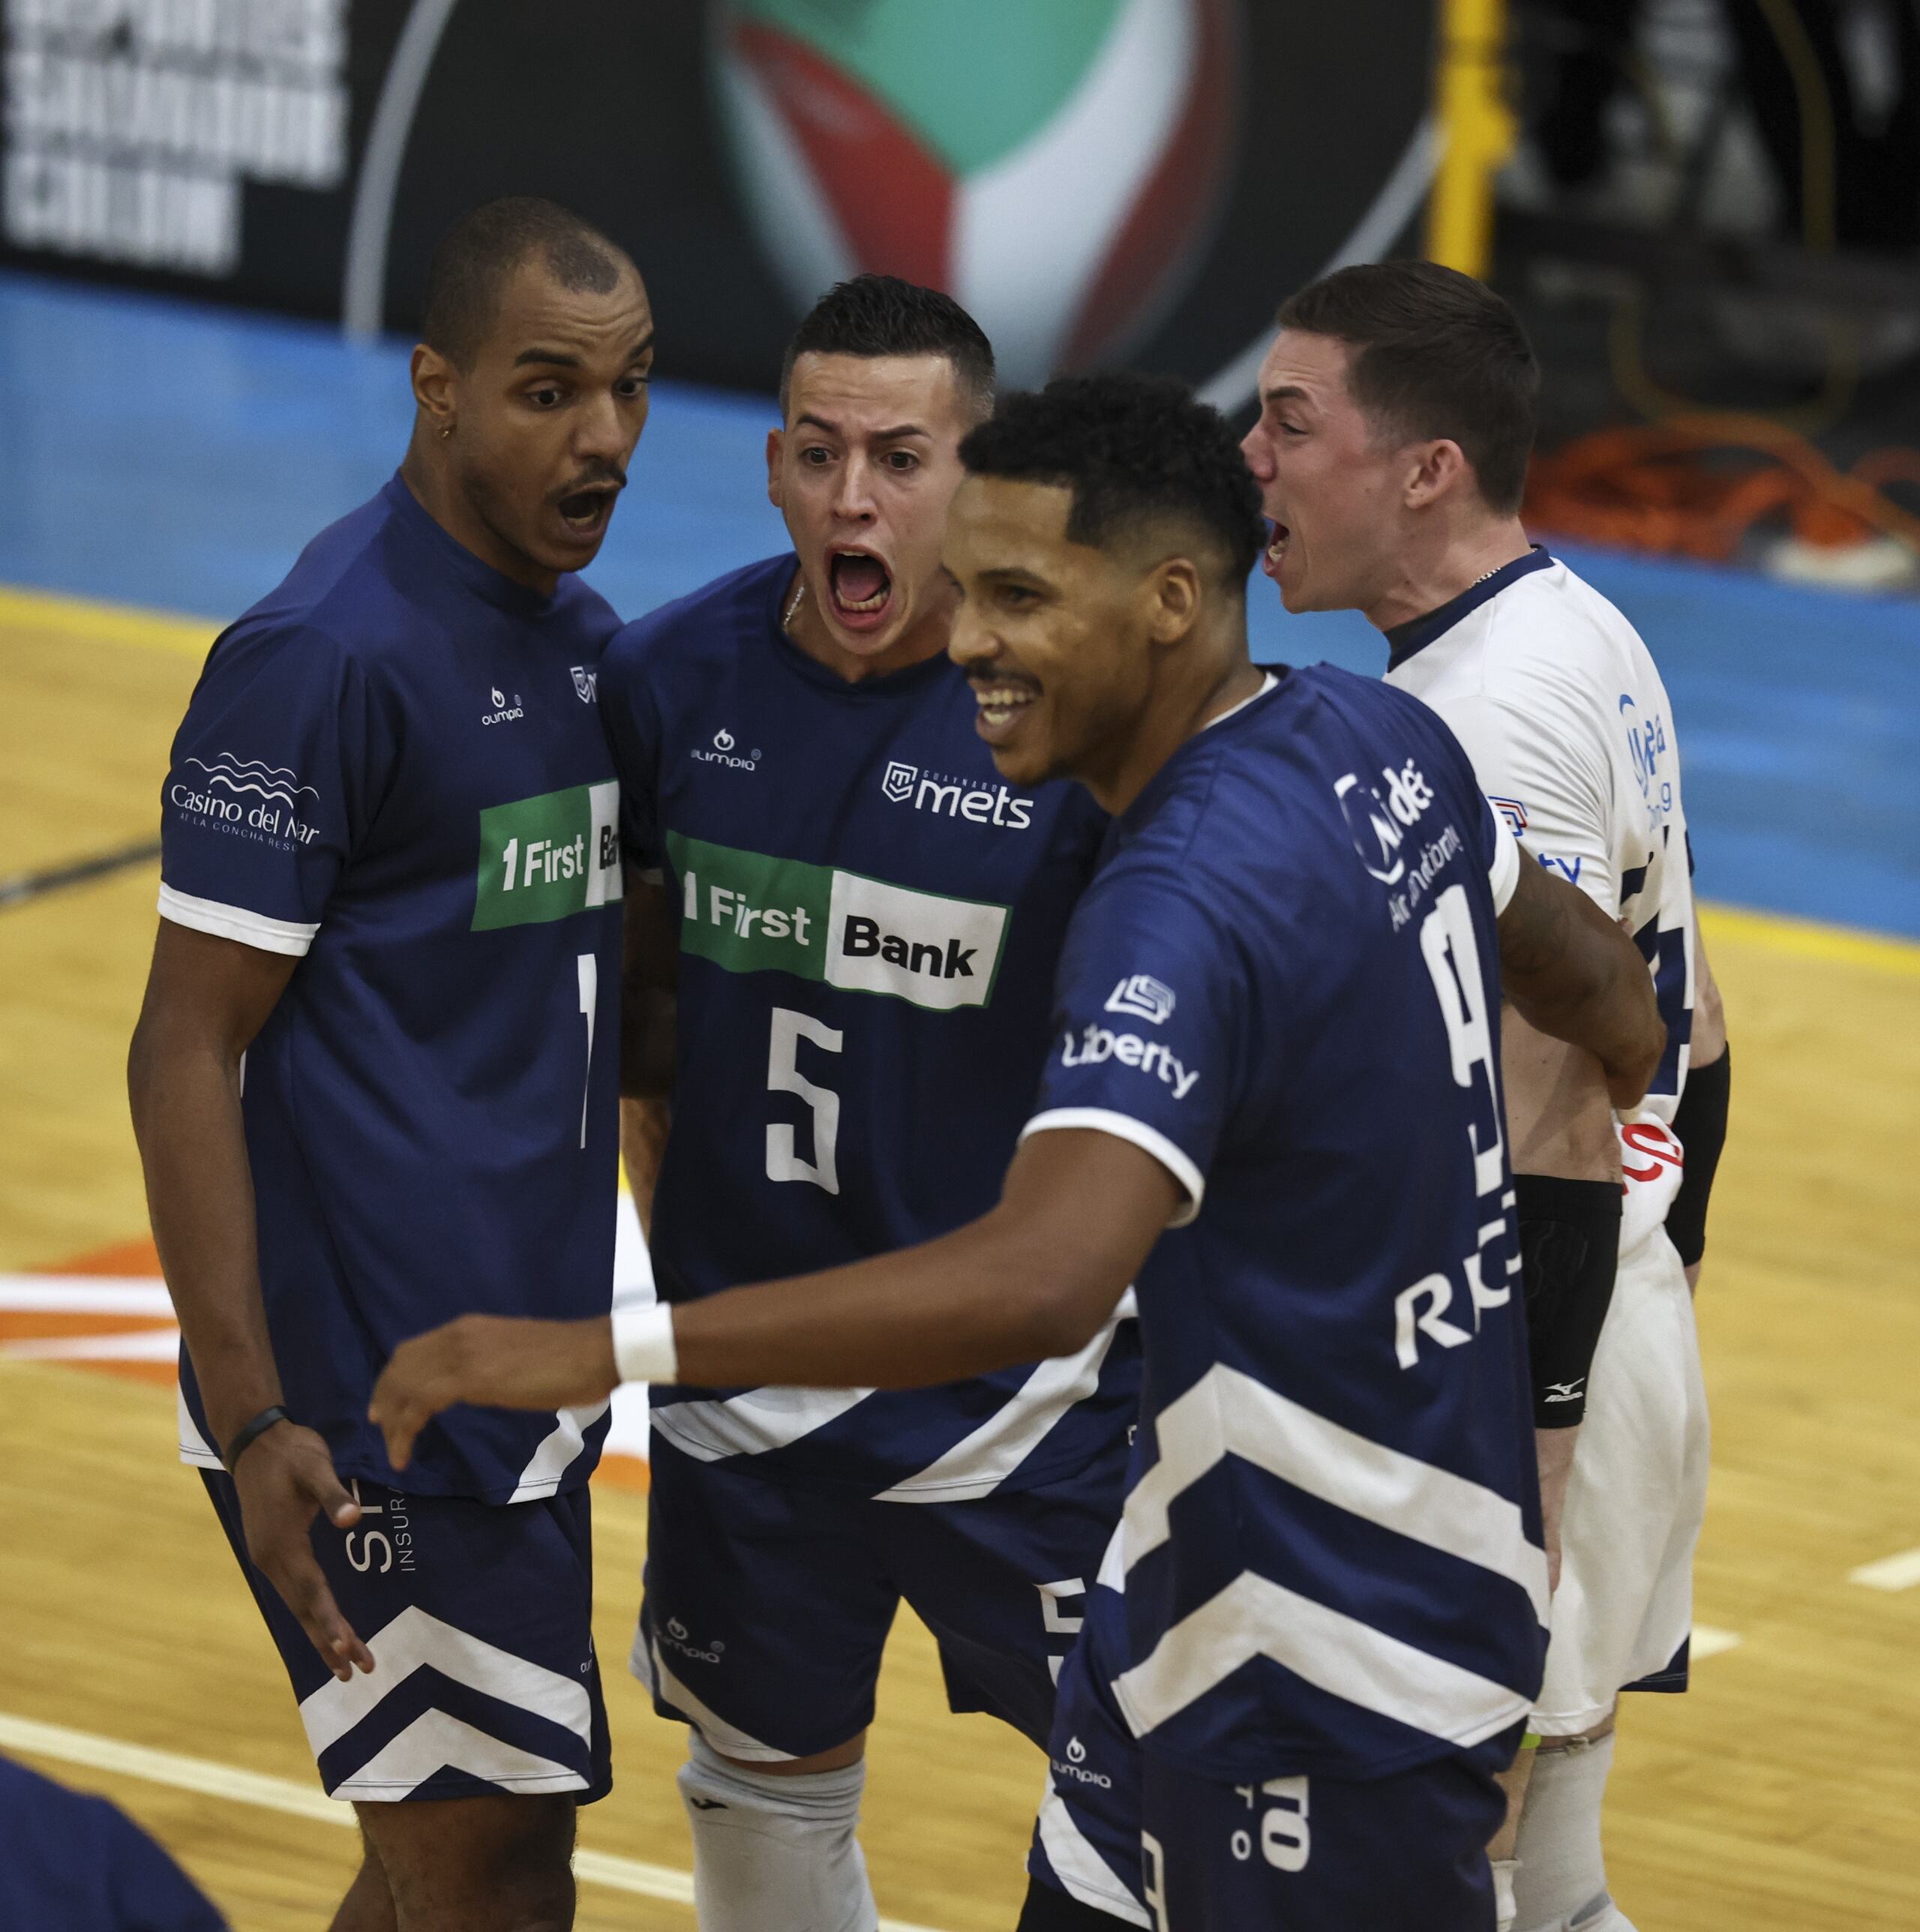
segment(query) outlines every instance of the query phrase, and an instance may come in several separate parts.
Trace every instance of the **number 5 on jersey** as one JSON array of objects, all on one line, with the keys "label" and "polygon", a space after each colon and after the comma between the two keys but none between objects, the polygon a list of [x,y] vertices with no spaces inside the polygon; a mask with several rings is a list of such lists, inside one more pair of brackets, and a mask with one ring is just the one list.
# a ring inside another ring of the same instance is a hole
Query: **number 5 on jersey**
[{"label": "number 5 on jersey", "polygon": [[776,1006],[771,1014],[767,1082],[769,1092],[796,1094],[806,1102],[812,1115],[812,1161],[800,1157],[795,1126],[785,1122],[770,1122],[766,1129],[766,1172],[773,1181],[809,1181],[833,1195],[839,1192],[836,1156],[841,1100],[837,1092],[808,1080],[799,1070],[800,1042],[803,1039],[822,1052],[838,1054],[842,1050],[842,1033],[800,1012]]}]

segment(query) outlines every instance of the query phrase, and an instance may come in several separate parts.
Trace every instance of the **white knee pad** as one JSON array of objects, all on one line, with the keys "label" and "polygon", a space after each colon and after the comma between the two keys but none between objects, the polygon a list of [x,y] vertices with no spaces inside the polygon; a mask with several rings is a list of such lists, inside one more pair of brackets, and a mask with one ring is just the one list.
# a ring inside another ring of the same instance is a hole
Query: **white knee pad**
[{"label": "white knee pad", "polygon": [[1518,1868],[1514,1877],[1515,1932],[1634,1932],[1608,1893],[1600,1833],[1602,1802],[1615,1748],[1612,1732],[1598,1740],[1538,1751],[1526,1794],[1516,1846]]},{"label": "white knee pad", "polygon": [[700,1932],[878,1932],[878,1915],[856,1834],[865,1773],[863,1762],[829,1772],[782,1776],[745,1768],[722,1759],[697,1730],[690,1732],[690,1757],[676,1778],[692,1827],[698,1916]]}]

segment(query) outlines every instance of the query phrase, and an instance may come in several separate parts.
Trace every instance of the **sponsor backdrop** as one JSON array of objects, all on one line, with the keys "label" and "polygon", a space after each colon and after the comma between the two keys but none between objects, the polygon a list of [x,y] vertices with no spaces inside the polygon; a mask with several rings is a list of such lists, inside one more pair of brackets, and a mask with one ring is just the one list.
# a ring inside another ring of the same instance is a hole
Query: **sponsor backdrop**
[{"label": "sponsor backdrop", "polygon": [[740,387],[770,386],[784,332],[821,288],[859,268],[883,268],[952,289],[988,328],[1015,381],[1125,359],[1204,380],[1224,370],[1260,332],[1280,296],[1342,254],[1383,252],[1417,212],[1426,171],[1422,129],[1430,66],[1429,9],[1399,0],[0,0],[5,44],[3,262],[339,320],[360,330],[415,326],[432,242],[464,206],[496,193],[543,191],[578,207],[632,248],[654,290],[665,372]]}]

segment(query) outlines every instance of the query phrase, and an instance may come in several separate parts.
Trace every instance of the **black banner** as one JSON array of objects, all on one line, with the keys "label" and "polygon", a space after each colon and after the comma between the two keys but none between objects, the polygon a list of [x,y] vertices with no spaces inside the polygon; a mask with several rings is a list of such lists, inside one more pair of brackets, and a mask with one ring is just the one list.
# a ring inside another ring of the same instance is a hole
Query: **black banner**
[{"label": "black banner", "polygon": [[404,331],[416,323],[433,242],[466,206],[496,194],[545,193],[580,210],[631,249],[650,284],[666,374],[749,388],[770,386],[785,334],[813,295],[841,274],[881,267],[950,287],[989,329],[1011,380],[1120,360],[1213,378],[1257,338],[1281,296],[1338,257],[1387,253],[1418,211],[1426,177],[1431,20],[1415,0],[976,0],[936,8],[922,0],[0,0],[5,41],[3,262]]}]

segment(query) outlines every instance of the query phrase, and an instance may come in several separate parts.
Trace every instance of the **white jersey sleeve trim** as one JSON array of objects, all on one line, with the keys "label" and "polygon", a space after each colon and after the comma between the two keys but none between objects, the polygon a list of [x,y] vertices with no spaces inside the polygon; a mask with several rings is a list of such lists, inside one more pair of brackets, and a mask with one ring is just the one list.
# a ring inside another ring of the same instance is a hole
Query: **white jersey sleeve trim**
[{"label": "white jersey sleeve trim", "polygon": [[1488,874],[1496,918],[1505,912],[1517,888],[1522,855],[1520,844],[1504,818],[1490,804],[1487,808],[1496,828],[1496,846]]},{"label": "white jersey sleeve trim", "polygon": [[199,1430],[188,1407],[184,1395],[176,1386],[176,1411],[180,1462],[188,1466],[206,1470],[222,1470],[225,1467],[220,1457]]},{"label": "white jersey sleeve trim", "polygon": [[1066,1107],[1047,1110],[1030,1118],[1021,1132],[1021,1141],[1036,1132],[1065,1129],[1089,1129],[1108,1133],[1135,1144],[1157,1160],[1174,1177],[1188,1196],[1187,1204],[1172,1215],[1167,1225],[1172,1228],[1189,1226],[1198,1216],[1204,1198],[1205,1181],[1196,1165],[1181,1149],[1155,1128],[1118,1112],[1094,1107]]},{"label": "white jersey sleeve trim", "polygon": [[173,923],[280,955],[296,957],[305,956],[320,928],[318,922],[310,924],[278,920],[247,909],[184,894],[163,883],[159,890],[158,910],[160,916]]}]

